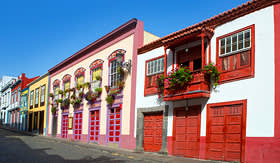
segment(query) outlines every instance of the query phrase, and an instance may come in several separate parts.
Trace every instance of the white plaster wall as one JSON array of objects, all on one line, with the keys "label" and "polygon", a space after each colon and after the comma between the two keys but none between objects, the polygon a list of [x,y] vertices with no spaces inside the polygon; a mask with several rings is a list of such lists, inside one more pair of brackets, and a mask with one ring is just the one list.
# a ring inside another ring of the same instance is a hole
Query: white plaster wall
[{"label": "white plaster wall", "polygon": [[[217,91],[213,91],[208,102],[209,103],[247,99],[247,119],[246,136],[251,137],[269,137],[274,136],[274,23],[273,8],[272,6],[247,15],[225,24],[216,28],[211,43],[211,60],[216,62],[216,37],[232,32],[250,25],[255,24],[255,77],[253,78],[223,84],[217,87]],[[206,123],[206,113],[202,113],[202,123]],[[206,128],[201,128],[201,135],[205,135],[206,131]]]},{"label": "white plaster wall", "polygon": [[[211,61],[216,62],[216,38],[229,33],[253,24],[255,24],[255,77],[253,78],[236,81],[223,84],[217,87],[216,91],[212,91],[209,99],[201,103],[207,104],[221,102],[233,101],[247,99],[247,119],[246,136],[251,137],[270,137],[274,136],[274,31],[273,8],[272,6],[247,15],[217,27],[211,41]],[[162,55],[164,54],[164,49],[161,47],[142,54],[138,55],[136,98],[136,108],[154,107],[164,103],[158,103],[158,96],[156,95],[148,96],[144,97],[145,61]],[[168,136],[172,136],[173,112],[173,107],[186,106],[185,101],[179,102],[166,102],[169,106],[168,127]],[[201,120],[201,136],[206,136],[206,105],[202,105]],[[172,57],[171,52],[167,49],[168,59],[168,71],[172,70]],[[194,100],[189,100],[188,105],[195,105],[200,103],[199,99]],[[135,121],[137,121],[137,109],[134,116],[136,116]],[[135,131],[134,135],[136,135],[136,127]],[[207,54],[208,56],[208,47],[207,48]],[[207,56],[207,61],[210,59]]]}]

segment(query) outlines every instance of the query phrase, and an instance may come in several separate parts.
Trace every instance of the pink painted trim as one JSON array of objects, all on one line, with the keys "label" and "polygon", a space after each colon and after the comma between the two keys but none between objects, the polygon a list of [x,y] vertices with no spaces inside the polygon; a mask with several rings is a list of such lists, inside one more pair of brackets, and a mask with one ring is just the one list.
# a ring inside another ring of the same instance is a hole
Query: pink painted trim
[{"label": "pink painted trim", "polygon": [[[133,34],[134,34],[134,32],[136,31],[132,30],[126,33],[121,36],[120,36],[114,40],[113,40],[98,48],[94,50],[86,55],[82,57],[81,57],[70,64],[51,74],[50,73],[50,77],[52,77],[68,69],[74,65],[75,65],[80,62],[99,52],[120,41],[128,37]],[[49,71],[51,71],[50,69]]]},{"label": "pink painted trim", "polygon": [[133,53],[132,60],[132,68],[131,75],[132,73],[131,86],[131,99],[130,122],[130,134],[129,134],[131,139],[135,139],[134,137],[135,119],[135,112],[136,94],[136,89],[137,71],[137,56],[138,52],[137,49],[143,45],[144,39],[144,33],[143,22],[138,20],[137,26],[136,27],[136,31],[134,37]]}]

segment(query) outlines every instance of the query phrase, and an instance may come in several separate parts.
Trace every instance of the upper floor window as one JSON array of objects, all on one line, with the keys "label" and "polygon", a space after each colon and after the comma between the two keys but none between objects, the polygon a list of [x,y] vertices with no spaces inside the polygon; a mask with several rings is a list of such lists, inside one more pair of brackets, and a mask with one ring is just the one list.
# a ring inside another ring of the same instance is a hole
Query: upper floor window
[{"label": "upper floor window", "polygon": [[43,106],[45,103],[45,91],[46,87],[44,84],[42,87],[41,85],[41,89],[40,102],[40,106]]},{"label": "upper floor window", "polygon": [[156,79],[158,75],[163,75],[164,71],[164,58],[163,56],[159,56],[161,57],[154,58],[146,61],[146,69],[145,84],[144,95],[156,94],[157,92],[156,83]]},{"label": "upper floor window", "polygon": [[82,85],[84,82],[84,77],[85,69],[81,67],[82,68],[77,69],[74,74],[75,74],[76,85]]},{"label": "upper floor window", "polygon": [[[70,90],[70,84],[71,76],[68,74],[64,76],[62,80],[63,80],[63,89],[64,91],[68,90]],[[70,93],[71,92],[67,91],[65,94],[64,98],[69,98],[70,94]]]},{"label": "upper floor window", "polygon": [[33,107],[33,101],[34,97],[34,93],[33,89],[30,93],[30,109],[34,108]]},{"label": "upper floor window", "polygon": [[218,47],[217,45],[218,52],[217,57],[217,62],[219,66],[219,70],[221,71],[220,80],[222,82],[229,81],[246,78],[254,76],[254,55],[255,38],[254,33],[255,30],[254,25],[252,25],[217,38]]},{"label": "upper floor window", "polygon": [[38,106],[39,100],[39,88],[36,88],[35,93],[35,108],[39,107]]},{"label": "upper floor window", "polygon": [[54,99],[54,100],[58,100],[59,98],[59,93],[60,81],[57,79],[56,79],[53,84]]},{"label": "upper floor window", "polygon": [[231,35],[224,38],[220,39],[220,56],[222,56],[233,53],[242,51],[247,50],[251,48],[251,29],[248,29]]},{"label": "upper floor window", "polygon": [[117,61],[117,54],[120,53],[121,53],[123,57],[122,60],[123,62],[124,58],[124,54],[127,52],[125,50],[121,49],[114,51],[109,57],[110,75],[109,73],[110,80],[110,84],[111,88],[116,88],[118,83],[121,79],[121,74],[117,71],[120,66],[121,68],[122,63]]},{"label": "upper floor window", "polygon": [[94,61],[90,66],[91,74],[91,87],[94,92],[95,88],[101,87],[101,76],[103,61],[98,59],[99,60]]}]

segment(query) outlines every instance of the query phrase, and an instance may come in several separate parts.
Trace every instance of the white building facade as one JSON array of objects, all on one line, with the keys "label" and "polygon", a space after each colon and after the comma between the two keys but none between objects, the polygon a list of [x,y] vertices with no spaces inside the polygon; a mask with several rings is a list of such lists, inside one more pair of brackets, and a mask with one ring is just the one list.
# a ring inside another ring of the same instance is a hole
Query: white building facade
[{"label": "white building facade", "polygon": [[[215,160],[249,162],[264,162],[279,161],[280,157],[277,153],[280,147],[280,136],[279,132],[280,128],[279,84],[278,70],[279,63],[280,32],[279,34],[280,1],[269,1],[259,0],[245,4],[199,23],[168,35],[138,49],[138,59],[136,96],[136,106],[135,121],[137,125],[135,132],[137,150],[166,153],[177,156]],[[183,84],[178,84],[180,79],[176,77],[177,85],[173,87],[170,83],[172,75],[178,75],[182,69],[193,77]],[[215,67],[220,73],[219,85],[215,88],[213,79],[208,75],[213,73]],[[157,81],[160,75],[171,78],[164,81],[163,91],[159,91]],[[189,74],[186,69],[191,70]]]},{"label": "white building facade", "polygon": [[11,87],[10,87],[12,84],[16,79],[15,77],[3,76],[1,79],[0,83],[1,101],[1,105],[0,109],[1,113],[0,112],[1,118],[2,125],[3,124],[8,125],[8,111],[6,110],[9,110],[11,102]]}]

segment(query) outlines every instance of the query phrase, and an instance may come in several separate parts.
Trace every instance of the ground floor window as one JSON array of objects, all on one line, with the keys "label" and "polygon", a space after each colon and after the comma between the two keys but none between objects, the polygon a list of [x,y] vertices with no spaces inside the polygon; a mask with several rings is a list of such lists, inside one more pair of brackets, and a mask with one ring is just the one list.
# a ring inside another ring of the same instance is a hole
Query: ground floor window
[{"label": "ground floor window", "polygon": [[118,107],[114,108],[111,108],[109,111],[109,131],[108,140],[109,142],[118,143],[120,139],[120,132],[121,124],[120,126],[121,118],[121,114],[120,116],[121,109]]}]

